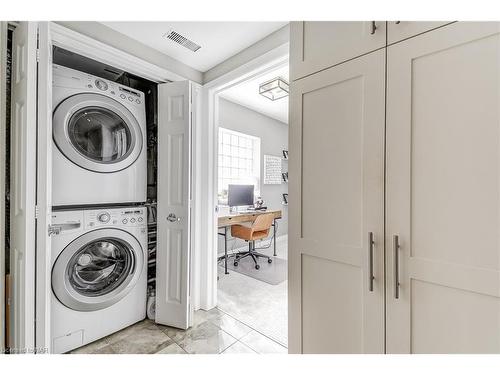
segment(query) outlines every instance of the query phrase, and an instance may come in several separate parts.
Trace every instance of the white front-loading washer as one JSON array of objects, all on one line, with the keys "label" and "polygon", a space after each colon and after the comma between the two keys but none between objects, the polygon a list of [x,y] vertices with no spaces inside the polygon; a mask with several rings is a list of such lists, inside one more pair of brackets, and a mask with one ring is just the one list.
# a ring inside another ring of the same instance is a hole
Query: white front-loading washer
[{"label": "white front-loading washer", "polygon": [[145,207],[137,207],[122,208],[54,211],[52,217],[55,233],[52,237],[52,269],[51,278],[52,286],[51,309],[51,353],[64,353],[99,339],[146,318],[147,284],[147,216]]},{"label": "white front-loading washer", "polygon": [[145,97],[142,92],[89,74],[54,64],[53,69],[53,145],[53,206],[99,205],[121,203],[137,203],[146,201],[147,168]]}]

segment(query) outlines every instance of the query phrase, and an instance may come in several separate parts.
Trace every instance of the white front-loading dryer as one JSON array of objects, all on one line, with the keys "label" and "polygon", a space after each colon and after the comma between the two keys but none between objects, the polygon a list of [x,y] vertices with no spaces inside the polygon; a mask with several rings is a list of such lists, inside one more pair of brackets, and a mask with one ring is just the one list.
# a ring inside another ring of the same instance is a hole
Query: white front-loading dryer
[{"label": "white front-loading dryer", "polygon": [[138,203],[146,201],[146,192],[147,176],[145,96],[142,92],[89,74],[54,64],[53,69],[53,173],[53,206],[99,205],[121,203]]},{"label": "white front-loading dryer", "polygon": [[52,265],[51,280],[52,286],[51,309],[51,353],[64,353],[104,337],[145,318],[146,314],[147,286],[147,216],[145,207],[128,207],[124,208],[82,210],[65,210],[53,212],[52,221],[56,231],[52,238]]}]

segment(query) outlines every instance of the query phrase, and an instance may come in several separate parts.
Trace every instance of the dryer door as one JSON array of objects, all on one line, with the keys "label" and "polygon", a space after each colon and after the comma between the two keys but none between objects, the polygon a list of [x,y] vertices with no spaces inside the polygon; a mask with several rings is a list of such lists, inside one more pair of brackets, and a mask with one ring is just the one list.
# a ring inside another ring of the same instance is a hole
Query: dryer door
[{"label": "dryer door", "polygon": [[112,305],[126,296],[135,285],[140,277],[144,262],[143,250],[136,238],[127,232],[117,229],[98,229],[80,236],[68,245],[57,258],[52,269],[52,288],[58,300],[69,308],[80,311],[93,311],[102,309]]},{"label": "dryer door", "polygon": [[91,171],[106,173],[115,172],[126,168],[135,162],[140,153],[143,146],[143,136],[139,123],[133,114],[123,105],[117,101],[101,94],[84,93],[71,96],[59,104],[53,113],[53,135],[55,143],[62,153],[71,161],[81,167]]}]

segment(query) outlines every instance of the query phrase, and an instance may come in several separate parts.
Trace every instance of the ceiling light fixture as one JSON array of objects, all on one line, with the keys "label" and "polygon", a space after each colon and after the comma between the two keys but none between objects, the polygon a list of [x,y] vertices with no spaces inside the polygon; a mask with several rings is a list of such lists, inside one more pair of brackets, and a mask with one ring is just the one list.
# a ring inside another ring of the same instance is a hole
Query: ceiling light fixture
[{"label": "ceiling light fixture", "polygon": [[273,101],[280,99],[289,95],[289,84],[283,77],[277,77],[269,81],[263,83],[259,85],[259,94],[264,96],[269,99]]}]

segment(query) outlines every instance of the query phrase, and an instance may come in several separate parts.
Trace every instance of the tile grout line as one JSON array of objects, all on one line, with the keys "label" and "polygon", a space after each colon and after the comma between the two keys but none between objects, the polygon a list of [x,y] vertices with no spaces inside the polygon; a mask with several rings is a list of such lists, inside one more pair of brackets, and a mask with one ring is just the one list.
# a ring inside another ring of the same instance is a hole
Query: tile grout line
[{"label": "tile grout line", "polygon": [[[248,324],[242,321],[230,314],[222,310],[217,307],[214,307],[223,313],[227,315],[242,324],[243,324],[248,327],[253,331],[257,332],[258,333],[277,344],[288,350],[288,348],[289,347],[285,346],[276,340],[261,332],[259,330],[252,327]],[[248,332],[248,333],[241,337],[240,339],[248,335],[251,332]]]},{"label": "tile grout line", "polygon": [[[230,348],[236,344],[239,343],[250,349],[250,350],[256,354],[263,354],[256,351],[252,348],[244,343],[239,339],[225,349],[219,354],[222,354]],[[242,338],[246,336],[246,335],[250,333],[249,331],[248,333],[243,336],[242,337]]]}]

